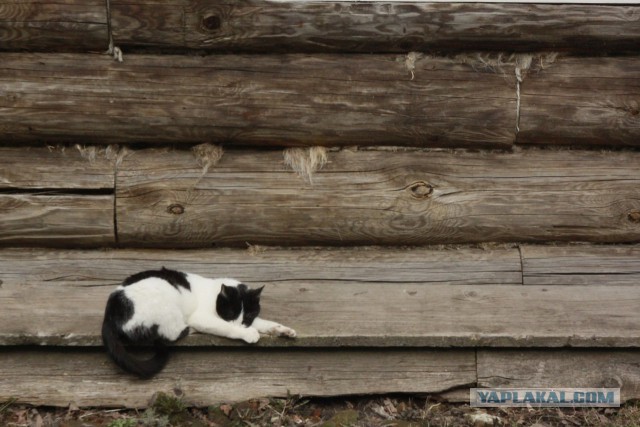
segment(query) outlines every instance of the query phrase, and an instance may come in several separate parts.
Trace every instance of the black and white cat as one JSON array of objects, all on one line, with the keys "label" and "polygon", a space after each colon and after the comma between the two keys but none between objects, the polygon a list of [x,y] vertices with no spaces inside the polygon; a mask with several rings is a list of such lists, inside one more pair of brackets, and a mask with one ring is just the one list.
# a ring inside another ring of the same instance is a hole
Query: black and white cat
[{"label": "black and white cat", "polygon": [[[190,327],[199,332],[256,343],[260,338],[261,333],[295,338],[296,334],[294,330],[278,323],[259,318],[260,306],[260,295],[264,287],[251,289],[236,280],[227,278],[211,279],[197,275],[163,268],[159,270],[144,271],[130,276],[110,295],[106,307],[102,330],[103,343],[114,362],[124,370],[143,378],[149,378],[162,370],[168,359],[166,343],[175,341],[188,335]],[[147,360],[141,360],[131,355],[124,347],[128,344],[153,344],[155,355]]]}]

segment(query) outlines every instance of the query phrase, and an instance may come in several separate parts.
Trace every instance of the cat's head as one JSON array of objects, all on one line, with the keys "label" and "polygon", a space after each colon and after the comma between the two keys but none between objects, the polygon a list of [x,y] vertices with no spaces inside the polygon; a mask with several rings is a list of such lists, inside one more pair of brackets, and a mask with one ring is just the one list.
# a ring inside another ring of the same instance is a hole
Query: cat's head
[{"label": "cat's head", "polygon": [[236,286],[229,286],[222,284],[221,289],[216,302],[216,311],[221,318],[227,321],[235,321],[239,320],[244,326],[250,326],[259,315],[260,311],[260,296],[264,286],[256,289],[252,289],[241,283]]}]

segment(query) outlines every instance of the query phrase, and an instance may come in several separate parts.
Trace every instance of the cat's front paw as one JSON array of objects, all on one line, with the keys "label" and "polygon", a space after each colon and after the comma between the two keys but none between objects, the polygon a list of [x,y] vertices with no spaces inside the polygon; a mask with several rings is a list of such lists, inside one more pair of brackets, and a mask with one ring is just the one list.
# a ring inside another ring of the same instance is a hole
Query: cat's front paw
[{"label": "cat's front paw", "polygon": [[277,325],[268,332],[272,335],[280,336],[284,337],[295,338],[297,335],[296,331],[288,327],[281,325]]},{"label": "cat's front paw", "polygon": [[243,334],[243,335],[242,339],[246,342],[250,344],[252,344],[258,342],[260,338],[260,335],[257,329],[253,328],[246,328]]}]

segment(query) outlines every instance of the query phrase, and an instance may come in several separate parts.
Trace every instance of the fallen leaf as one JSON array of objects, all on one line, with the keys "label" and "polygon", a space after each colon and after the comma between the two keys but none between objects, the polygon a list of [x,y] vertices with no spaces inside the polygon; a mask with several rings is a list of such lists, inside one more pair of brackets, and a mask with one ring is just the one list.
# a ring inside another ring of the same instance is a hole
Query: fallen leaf
[{"label": "fallen leaf", "polygon": [[225,416],[229,417],[233,410],[233,408],[231,405],[227,404],[223,404],[219,406],[219,409],[223,412]]}]

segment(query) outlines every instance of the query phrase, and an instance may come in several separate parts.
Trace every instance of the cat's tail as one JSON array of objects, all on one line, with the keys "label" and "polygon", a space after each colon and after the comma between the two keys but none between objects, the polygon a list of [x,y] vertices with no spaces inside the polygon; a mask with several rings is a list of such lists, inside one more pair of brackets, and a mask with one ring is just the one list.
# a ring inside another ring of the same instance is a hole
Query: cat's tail
[{"label": "cat's tail", "polygon": [[168,349],[160,340],[156,340],[153,347],[155,352],[154,356],[147,360],[139,359],[128,352],[122,338],[122,332],[116,321],[113,310],[114,301],[110,298],[108,302],[102,327],[102,339],[108,353],[117,366],[121,368],[125,371],[144,379],[149,379],[162,370],[168,361],[169,355]]}]

